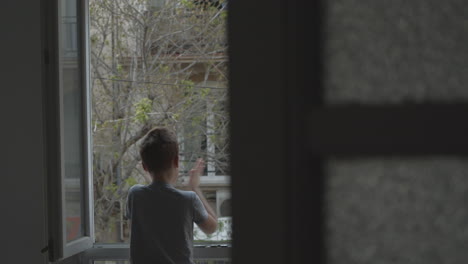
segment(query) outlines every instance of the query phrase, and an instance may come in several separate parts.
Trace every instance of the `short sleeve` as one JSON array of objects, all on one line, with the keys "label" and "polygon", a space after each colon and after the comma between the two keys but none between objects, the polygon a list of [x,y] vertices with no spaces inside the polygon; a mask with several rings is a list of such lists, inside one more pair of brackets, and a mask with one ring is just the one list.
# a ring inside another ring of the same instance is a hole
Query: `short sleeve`
[{"label": "short sleeve", "polygon": [[133,194],[134,186],[133,186],[129,189],[128,193],[126,206],[126,210],[125,217],[130,220],[131,220],[132,211],[133,201]]},{"label": "short sleeve", "polygon": [[193,221],[198,224],[204,222],[208,217],[208,213],[205,208],[202,202],[196,193],[193,193],[193,200],[192,198],[193,204]]}]

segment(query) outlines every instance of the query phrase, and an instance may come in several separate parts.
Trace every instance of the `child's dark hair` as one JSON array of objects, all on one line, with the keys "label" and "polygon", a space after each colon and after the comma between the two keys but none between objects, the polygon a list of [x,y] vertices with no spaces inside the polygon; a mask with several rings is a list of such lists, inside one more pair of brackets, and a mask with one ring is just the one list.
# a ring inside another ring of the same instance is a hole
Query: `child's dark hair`
[{"label": "child's dark hair", "polygon": [[157,174],[165,171],[171,168],[173,163],[174,159],[178,157],[179,152],[177,139],[176,134],[172,131],[166,128],[162,127],[157,127],[159,128],[154,128],[147,133],[140,146],[140,154],[142,161],[150,173]]}]

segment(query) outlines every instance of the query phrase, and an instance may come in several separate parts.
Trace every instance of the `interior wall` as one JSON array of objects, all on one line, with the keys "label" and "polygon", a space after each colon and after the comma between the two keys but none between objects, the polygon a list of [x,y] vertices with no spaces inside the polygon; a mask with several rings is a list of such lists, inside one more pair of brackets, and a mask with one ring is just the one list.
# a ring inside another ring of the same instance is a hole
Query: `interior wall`
[{"label": "interior wall", "polygon": [[0,140],[1,149],[0,162],[1,173],[0,188],[0,209],[2,215],[0,225],[1,262],[10,264],[19,263],[46,263],[46,256],[40,252],[46,244],[44,191],[43,138],[41,84],[41,43],[40,20],[40,1],[34,0],[4,1],[0,10],[1,59],[0,68],[1,81],[0,98],[1,135]]}]

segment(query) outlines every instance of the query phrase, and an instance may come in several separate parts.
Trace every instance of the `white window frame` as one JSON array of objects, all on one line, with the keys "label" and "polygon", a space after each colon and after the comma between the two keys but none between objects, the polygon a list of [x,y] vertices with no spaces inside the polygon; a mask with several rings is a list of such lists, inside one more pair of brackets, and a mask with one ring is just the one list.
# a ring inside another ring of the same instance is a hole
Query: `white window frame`
[{"label": "white window frame", "polygon": [[46,62],[45,109],[47,115],[46,126],[46,133],[47,151],[46,149],[48,184],[48,241],[49,261],[56,261],[67,258],[92,247],[94,242],[93,204],[92,179],[92,161],[90,123],[91,118],[90,111],[89,69],[88,42],[88,15],[88,0],[77,0],[77,13],[78,32],[80,40],[80,64],[81,84],[83,89],[82,96],[82,115],[83,143],[83,162],[82,166],[84,174],[82,180],[81,194],[83,206],[83,215],[81,220],[84,225],[83,236],[75,240],[67,242],[66,233],[66,226],[64,154],[64,114],[62,78],[61,71],[63,65],[62,54],[63,46],[61,33],[61,8],[60,1],[48,1],[44,3],[45,28],[53,30],[45,33],[46,37],[44,58]]}]

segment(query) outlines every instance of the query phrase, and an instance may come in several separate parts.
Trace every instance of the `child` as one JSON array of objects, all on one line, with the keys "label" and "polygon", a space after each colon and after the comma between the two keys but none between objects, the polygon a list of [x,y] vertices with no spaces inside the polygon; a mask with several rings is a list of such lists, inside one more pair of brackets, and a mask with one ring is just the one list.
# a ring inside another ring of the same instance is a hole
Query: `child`
[{"label": "child", "polygon": [[172,186],[177,181],[179,160],[178,155],[178,142],[175,134],[166,128],[154,128],[144,138],[140,148],[140,154],[144,170],[152,177],[152,183],[148,185],[136,185],[129,189],[127,204],[127,217],[130,221],[131,229],[130,256],[132,264],[193,264],[192,250],[193,246],[193,222],[197,224],[203,232],[210,234],[216,231],[217,225],[217,217],[199,189],[200,176],[204,168],[204,163],[202,159],[197,160],[195,167],[190,171],[188,187],[193,191],[184,191],[176,189]]}]

